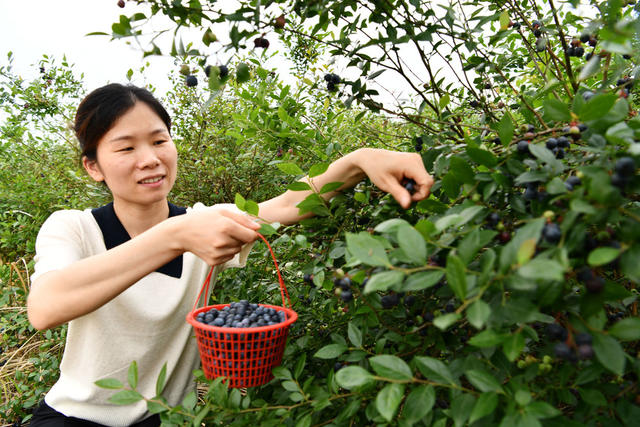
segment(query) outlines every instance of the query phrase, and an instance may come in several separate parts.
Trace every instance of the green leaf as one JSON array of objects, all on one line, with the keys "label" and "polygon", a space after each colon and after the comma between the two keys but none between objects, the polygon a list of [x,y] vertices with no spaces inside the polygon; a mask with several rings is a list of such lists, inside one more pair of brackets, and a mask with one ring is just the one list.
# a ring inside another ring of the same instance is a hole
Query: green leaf
[{"label": "green leaf", "polygon": [[486,245],[493,240],[497,233],[492,230],[481,230],[478,228],[473,228],[475,229],[462,239],[457,246],[457,254],[465,265],[470,263],[478,252],[481,249]]},{"label": "green leaf", "polygon": [[619,321],[609,329],[609,333],[615,337],[622,341],[631,341],[640,340],[640,318],[636,317],[629,317]]},{"label": "green leaf", "polygon": [[296,205],[299,210],[299,214],[301,215],[308,212],[312,212],[318,215],[322,216],[326,216],[330,215],[330,213],[321,197],[315,193],[311,193],[301,202]]},{"label": "green leaf", "polygon": [[197,403],[197,397],[195,391],[192,390],[185,396],[182,402],[182,406],[186,408],[186,409],[193,410],[195,407]]},{"label": "green leaf", "polygon": [[611,93],[604,94],[598,94],[586,102],[578,114],[581,120],[585,122],[601,118],[605,116],[613,106],[618,98],[617,94]]},{"label": "green leaf", "polygon": [[593,250],[589,253],[587,261],[591,266],[599,266],[607,264],[611,262],[617,258],[620,253],[620,249],[615,248],[611,247],[601,247]]},{"label": "green leaf", "polygon": [[522,333],[518,332],[512,334],[505,339],[502,344],[503,348],[503,352],[509,361],[513,362],[517,359],[524,347],[525,343],[524,337]]},{"label": "green leaf", "polygon": [[503,392],[502,387],[498,381],[488,372],[484,370],[476,369],[465,371],[465,375],[471,384],[478,389],[483,392]]},{"label": "green leaf", "polygon": [[380,355],[369,358],[369,361],[371,366],[376,373],[382,377],[397,380],[409,380],[413,378],[411,370],[404,360],[396,356],[390,355]]},{"label": "green leaf", "polygon": [[128,383],[131,388],[134,389],[137,387],[138,379],[138,370],[137,363],[138,362],[134,361],[130,364],[128,371]]},{"label": "green leaf", "polygon": [[623,375],[626,360],[625,357],[625,353],[620,344],[616,339],[608,335],[597,333],[593,335],[593,347],[597,360],[608,370],[618,375]]},{"label": "green leaf", "polygon": [[349,339],[354,346],[357,347],[362,347],[362,333],[358,327],[353,323],[355,322],[349,322],[348,325],[348,335]]},{"label": "green leaf", "polygon": [[413,389],[407,397],[404,404],[402,412],[402,418],[406,420],[410,423],[414,423],[424,418],[432,409],[436,398],[436,394],[432,385],[422,385]]},{"label": "green leaf", "polygon": [[517,255],[517,263],[520,265],[527,263],[532,257],[535,253],[536,245],[536,239],[529,239],[524,241],[518,250]]},{"label": "green leaf", "polygon": [[445,363],[437,359],[425,356],[415,356],[414,361],[420,371],[427,379],[446,384],[457,384],[451,372]]},{"label": "green leaf", "polygon": [[469,417],[475,404],[476,398],[472,395],[467,393],[462,393],[452,399],[451,405],[451,410],[450,412],[454,421],[454,427],[462,427],[465,423]]},{"label": "green leaf", "polygon": [[320,163],[318,164],[314,164],[309,170],[308,176],[311,178],[322,174],[328,169],[329,165],[328,163]]},{"label": "green leaf", "polygon": [[161,395],[164,389],[166,377],[167,366],[166,361],[163,367],[162,367],[156,382],[156,395]]},{"label": "green leaf", "polygon": [[525,412],[530,414],[539,419],[550,418],[555,417],[563,413],[549,404],[545,402],[537,401],[531,403],[525,407]]},{"label": "green leaf", "polygon": [[134,390],[122,390],[109,398],[108,401],[114,404],[119,405],[129,405],[135,403],[144,399],[144,397],[138,392]]},{"label": "green leaf", "polygon": [[[239,63],[236,69],[236,81],[240,84],[244,83],[250,79],[250,71],[249,66],[245,63]],[[236,28],[235,25],[234,28]]]},{"label": "green leaf", "polygon": [[449,313],[436,317],[433,321],[433,325],[437,327],[437,328],[441,330],[445,330],[456,322],[461,318],[461,315],[457,313]]},{"label": "green leaf", "polygon": [[527,240],[533,239],[537,242],[540,236],[545,223],[545,218],[539,218],[534,220],[533,220],[524,226],[518,229],[510,242],[504,246],[500,254],[500,272],[505,273],[516,260],[518,251],[523,243]]},{"label": "green leaf", "polygon": [[505,339],[507,335],[505,334],[497,334],[493,329],[488,329],[477,334],[469,340],[470,344],[477,347],[482,348],[495,346],[502,343]]},{"label": "green leaf", "polygon": [[491,168],[495,167],[498,163],[497,159],[491,152],[479,148],[471,147],[467,147],[466,152],[472,160],[481,165]]},{"label": "green leaf", "polygon": [[324,184],[319,193],[324,194],[337,190],[345,184],[342,182],[329,182],[331,183]]},{"label": "green leaf", "polygon": [[124,387],[124,386],[121,381],[111,378],[106,378],[108,379],[103,379],[95,381],[94,385],[95,384],[99,387],[109,389],[120,389]]},{"label": "green leaf", "polygon": [[404,278],[404,272],[395,270],[393,271],[388,271],[375,274],[371,276],[367,282],[363,291],[364,294],[368,294],[372,292],[379,291],[386,291],[392,288],[401,283]]},{"label": "green leaf", "polygon": [[524,278],[533,279],[549,280],[562,281],[564,278],[564,272],[565,268],[559,263],[553,260],[536,258],[526,264],[518,269],[518,273]]},{"label": "green leaf", "polygon": [[333,359],[339,356],[347,350],[347,346],[342,344],[328,344],[317,351],[314,355],[314,357],[324,359]]},{"label": "green leaf", "polygon": [[155,414],[165,412],[169,410],[169,409],[168,405],[162,403],[161,399],[163,399],[159,396],[157,396],[152,400],[148,400],[147,403],[147,409],[150,413]]},{"label": "green leaf", "polygon": [[389,266],[390,263],[383,245],[376,239],[366,232],[361,232],[357,234],[351,233],[347,233],[346,236],[347,247],[350,253],[362,262],[372,266]]},{"label": "green leaf", "polygon": [[598,390],[594,389],[590,389],[580,388],[578,391],[583,401],[595,408],[600,407],[607,406],[607,401],[603,393]]},{"label": "green leaf", "polygon": [[465,265],[459,257],[450,252],[447,257],[446,272],[447,281],[454,294],[461,300],[465,299],[467,291],[467,283],[465,269]]},{"label": "green leaf", "polygon": [[554,98],[550,98],[543,101],[544,116],[545,120],[550,121],[563,122],[567,122],[571,120],[571,114],[568,105],[564,102]]},{"label": "green leaf", "polygon": [[624,145],[633,143],[635,134],[633,130],[624,122],[620,122],[612,126],[606,131],[605,136],[608,141],[613,144]]},{"label": "green leaf", "polygon": [[288,184],[286,188],[289,190],[294,191],[306,191],[311,190],[311,187],[305,182],[299,181],[295,181],[295,182]]},{"label": "green leaf", "polygon": [[491,414],[496,408],[498,404],[498,395],[493,392],[487,392],[480,395],[476,401],[473,409],[470,416],[469,420],[469,424],[473,424],[477,420]]},{"label": "green leaf", "polygon": [[256,201],[250,200],[246,200],[245,207],[245,211],[251,215],[256,216],[258,216],[259,212],[259,206]]},{"label": "green leaf", "polygon": [[416,264],[425,265],[427,256],[425,240],[417,230],[411,226],[399,226],[397,237],[400,247],[410,261],[412,261]]},{"label": "green leaf", "polygon": [[477,329],[482,329],[491,315],[491,309],[487,303],[481,300],[477,300],[467,308],[466,312],[466,316],[469,323]]},{"label": "green leaf", "polygon": [[447,196],[451,199],[455,199],[461,191],[462,184],[451,170],[441,179],[441,186]]},{"label": "green leaf", "polygon": [[361,367],[357,366],[347,366],[339,370],[336,374],[336,381],[342,388],[350,389],[364,385],[375,380],[373,375]]},{"label": "green leaf", "polygon": [[394,418],[396,410],[401,402],[404,395],[405,386],[402,384],[392,383],[385,386],[378,394],[376,398],[376,407],[379,413],[389,422]]},{"label": "green leaf", "polygon": [[245,207],[246,201],[243,196],[238,193],[236,193],[235,196],[235,204],[237,208],[243,211],[245,210]]},{"label": "green leaf", "polygon": [[515,127],[508,114],[505,114],[500,121],[498,125],[498,131],[499,137],[503,145],[503,146],[507,146],[513,138]]},{"label": "green leaf", "polygon": [[293,163],[278,163],[277,166],[281,171],[289,175],[301,175],[305,173],[300,168],[300,167]]},{"label": "green leaf", "polygon": [[449,171],[453,173],[456,179],[464,183],[473,184],[475,181],[475,175],[471,167],[468,162],[462,158],[457,156],[454,156],[450,158]]},{"label": "green leaf", "polygon": [[[586,63],[583,67],[578,77],[578,81],[583,81],[596,74],[600,69],[600,55],[594,54]],[[581,118],[585,121],[589,119]]]},{"label": "green leaf", "polygon": [[401,288],[403,292],[413,291],[417,291],[429,288],[437,284],[441,280],[444,275],[444,271],[439,271],[426,271],[415,273],[409,276],[404,282]]},{"label": "green leaf", "polygon": [[640,245],[636,244],[629,249],[625,251],[622,255],[620,262],[620,266],[623,274],[636,283],[640,282],[640,262],[636,262],[640,257]]},{"label": "green leaf", "polygon": [[280,366],[273,368],[272,373],[276,379],[289,380],[293,379],[291,372],[287,369],[287,368]]}]

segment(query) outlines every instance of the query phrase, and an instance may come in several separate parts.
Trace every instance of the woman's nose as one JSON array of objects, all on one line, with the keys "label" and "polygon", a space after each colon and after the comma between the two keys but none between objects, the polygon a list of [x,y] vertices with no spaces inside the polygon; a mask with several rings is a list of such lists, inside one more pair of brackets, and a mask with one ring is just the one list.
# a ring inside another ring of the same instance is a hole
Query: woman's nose
[{"label": "woman's nose", "polygon": [[151,148],[147,148],[139,151],[138,167],[142,169],[147,168],[152,168],[158,165],[160,162],[156,152]]}]

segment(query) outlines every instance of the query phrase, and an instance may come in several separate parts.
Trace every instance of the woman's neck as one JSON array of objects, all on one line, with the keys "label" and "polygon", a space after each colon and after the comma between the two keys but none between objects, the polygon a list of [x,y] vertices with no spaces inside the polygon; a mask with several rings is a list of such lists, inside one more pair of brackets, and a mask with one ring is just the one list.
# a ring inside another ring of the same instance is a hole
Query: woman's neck
[{"label": "woman's neck", "polygon": [[121,202],[114,198],[114,210],[118,218],[131,238],[133,238],[161,222],[168,218],[169,214],[169,207],[166,199],[154,203],[150,205],[138,205]]}]

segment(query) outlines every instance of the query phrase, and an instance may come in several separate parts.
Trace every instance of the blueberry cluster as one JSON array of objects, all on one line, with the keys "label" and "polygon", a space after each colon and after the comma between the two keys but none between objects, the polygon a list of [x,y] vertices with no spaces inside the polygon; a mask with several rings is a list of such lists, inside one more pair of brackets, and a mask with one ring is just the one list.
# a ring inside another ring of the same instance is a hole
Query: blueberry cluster
[{"label": "blueberry cluster", "polygon": [[206,312],[200,312],[196,317],[197,321],[211,326],[237,328],[249,328],[276,325],[285,321],[286,316],[284,311],[279,311],[273,308],[264,307],[254,303],[250,303],[245,299],[240,301],[231,303],[220,310],[213,308]]},{"label": "blueberry cluster", "polygon": [[627,76],[617,80],[616,85],[617,87],[621,88],[621,92],[625,97],[629,95],[633,86],[634,82],[634,80]]},{"label": "blueberry cluster", "polygon": [[197,86],[198,82],[196,76],[192,75],[188,75],[185,79],[186,86],[190,87],[194,87]]},{"label": "blueberry cluster", "polygon": [[571,44],[567,49],[567,55],[571,57],[581,57],[584,55],[585,51],[583,47],[580,45],[582,44],[581,40],[576,39],[572,40]]},{"label": "blueberry cluster", "polygon": [[577,272],[577,279],[584,284],[588,292],[593,293],[600,293],[604,288],[605,284],[605,280],[601,277],[596,275],[592,269],[587,267],[584,267]]},{"label": "blueberry cluster", "polygon": [[422,150],[423,146],[423,140],[421,136],[417,136],[415,139],[415,145],[414,147],[417,152],[419,152]]},{"label": "blueberry cluster", "polygon": [[623,157],[618,159],[616,163],[614,168],[614,172],[611,177],[613,185],[623,190],[632,180],[635,174],[636,170],[636,165],[634,159],[630,157]]},{"label": "blueberry cluster", "polygon": [[353,294],[351,288],[352,283],[350,278],[346,277],[341,278],[335,278],[334,281],[335,288],[340,290],[336,293],[338,293],[341,299],[345,302],[349,302],[353,300]]},{"label": "blueberry cluster", "polygon": [[543,227],[542,234],[543,238],[550,243],[554,244],[560,241],[562,236],[562,232],[558,224],[553,222],[549,222]]},{"label": "blueberry cluster", "polygon": [[332,73],[327,73],[329,74],[325,74],[324,79],[327,83],[327,89],[328,91],[333,92],[337,90],[337,86],[336,85],[341,83],[341,79],[339,75]]},{"label": "blueberry cluster", "polygon": [[578,358],[584,360],[593,358],[594,352],[592,346],[592,336],[587,333],[577,333],[574,338],[576,348],[575,352],[567,343],[568,334],[565,328],[556,323],[548,324],[546,331],[547,335],[551,340],[558,341],[554,346],[554,354],[559,358],[575,362]]}]

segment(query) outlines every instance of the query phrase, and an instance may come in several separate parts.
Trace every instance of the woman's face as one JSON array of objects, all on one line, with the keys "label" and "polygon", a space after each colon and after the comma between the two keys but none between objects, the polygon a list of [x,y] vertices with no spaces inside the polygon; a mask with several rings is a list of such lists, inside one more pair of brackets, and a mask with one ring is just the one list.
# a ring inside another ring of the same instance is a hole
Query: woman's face
[{"label": "woman's face", "polygon": [[137,102],[134,106],[118,119],[112,127],[99,141],[95,162],[83,157],[83,165],[92,178],[97,181],[105,181],[113,195],[114,203],[125,203],[146,206],[159,202],[164,202],[176,179],[177,161],[177,151],[165,124],[157,114],[144,102]]}]

